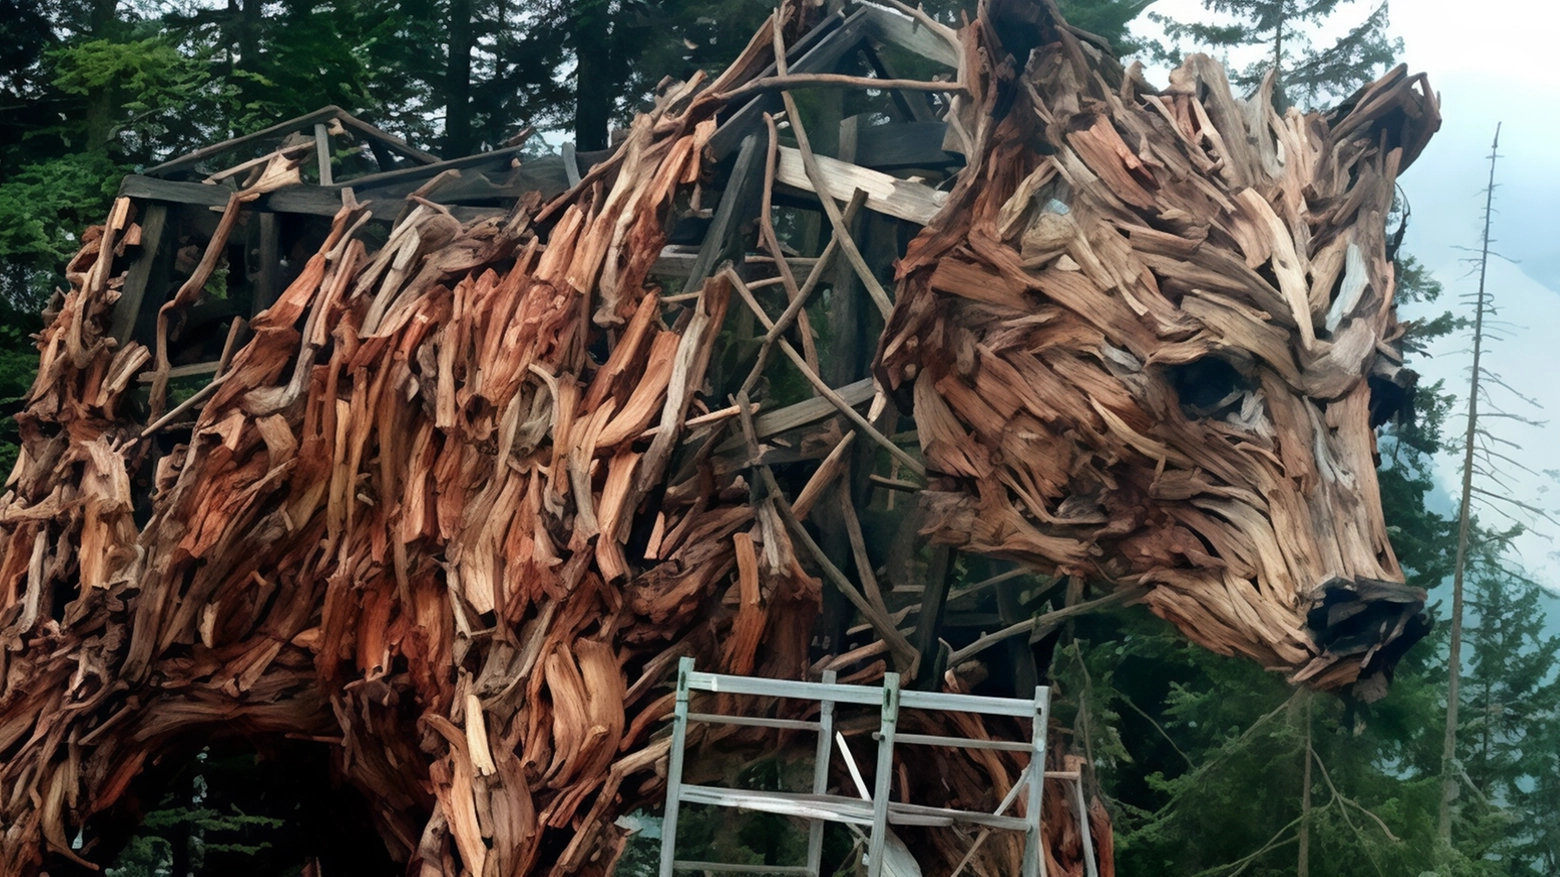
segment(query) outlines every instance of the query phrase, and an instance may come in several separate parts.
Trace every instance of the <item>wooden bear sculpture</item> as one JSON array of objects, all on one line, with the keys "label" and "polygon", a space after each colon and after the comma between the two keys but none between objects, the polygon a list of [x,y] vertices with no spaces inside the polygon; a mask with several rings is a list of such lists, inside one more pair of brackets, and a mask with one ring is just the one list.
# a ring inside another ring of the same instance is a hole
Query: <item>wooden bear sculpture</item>
[{"label": "wooden bear sculpture", "polygon": [[[0,505],[0,875],[106,865],[113,842],[95,828],[129,806],[147,769],[225,736],[329,746],[335,776],[363,793],[391,856],[423,875],[607,874],[624,844],[616,816],[658,795],[671,671],[684,654],[710,669],[797,678],[837,658],[809,655],[823,593],[842,593],[871,631],[841,666],[863,680],[892,668],[928,681],[938,633],[878,587],[883,547],[865,542],[846,485],[918,486],[922,530],[940,544],[1076,577],[1148,606],[1210,649],[1247,656],[1314,687],[1376,695],[1393,662],[1423,631],[1423,591],[1405,585],[1382,519],[1371,430],[1403,400],[1386,226],[1395,180],[1439,124],[1425,81],[1395,70],[1329,113],[1276,112],[1266,90],[1238,100],[1216,64],[1193,56],[1161,91],[1061,20],[1050,0],[986,5],[962,31],[874,7],[826,19],[788,50],[774,18],[723,75],[667,86],[614,152],[556,198],[520,197],[501,214],[464,220],[425,188],[388,211],[349,192],[305,265],[249,327],[196,398],[168,406],[171,330],[200,294],[232,231],[301,186],[284,152],[246,187],[233,189],[200,263],[155,308],[144,343],[109,331],[141,243],[147,199],[121,198],[69,267],[20,424],[25,444]],[[830,71],[847,53],[895,39],[950,67],[948,80],[905,87],[956,163],[942,186],[813,154],[786,87],[864,85]],[[904,765],[907,784],[994,807],[1024,765],[1002,752]],[[830,286],[830,337],[839,345],[848,305],[868,337],[881,310],[877,355],[841,382],[826,380],[807,296]],[[833,240],[817,258],[783,258],[771,207],[817,196]],[[709,226],[680,293],[657,283],[669,229],[688,218]],[[1049,873],[1081,873],[1075,816],[1059,794],[1047,799]],[[807,379],[804,402],[752,411],[746,380],[784,367]],[[873,214],[915,238],[886,260],[848,236],[850,213]],[[992,841],[975,862],[987,874],[1017,873],[1017,845]],[[951,831],[910,838],[924,862],[964,855]],[[876,275],[897,255],[897,284]],[[1101,807],[1093,836],[1110,840]]]}]

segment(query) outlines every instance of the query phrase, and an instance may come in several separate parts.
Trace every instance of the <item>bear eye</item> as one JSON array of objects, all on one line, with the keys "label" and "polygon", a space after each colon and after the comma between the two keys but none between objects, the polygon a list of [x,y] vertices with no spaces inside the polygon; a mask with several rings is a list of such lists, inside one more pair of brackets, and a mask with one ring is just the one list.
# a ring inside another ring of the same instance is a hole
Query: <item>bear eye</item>
[{"label": "bear eye", "polygon": [[1226,360],[1216,356],[1207,356],[1192,362],[1171,366],[1167,369],[1169,382],[1176,393],[1181,410],[1189,420],[1220,416],[1238,410],[1242,397],[1256,388],[1254,382]]}]

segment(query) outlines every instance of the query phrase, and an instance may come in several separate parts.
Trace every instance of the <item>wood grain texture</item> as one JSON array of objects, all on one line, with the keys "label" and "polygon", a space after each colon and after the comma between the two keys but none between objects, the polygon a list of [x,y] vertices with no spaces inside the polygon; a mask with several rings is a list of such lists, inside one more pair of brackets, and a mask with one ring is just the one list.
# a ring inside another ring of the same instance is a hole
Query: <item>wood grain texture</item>
[{"label": "wood grain texture", "polygon": [[[897,306],[880,348],[875,372],[883,383],[913,398],[927,468],[941,475],[921,496],[929,534],[940,542],[1126,588],[1149,586],[1143,601],[1193,639],[1221,653],[1243,655],[1316,687],[1378,696],[1393,660],[1425,631],[1422,590],[1407,586],[1389,541],[1376,484],[1371,382],[1397,370],[1386,350],[1402,334],[1393,312],[1394,269],[1384,250],[1395,177],[1439,125],[1436,100],[1422,79],[1397,68],[1328,115],[1275,112],[1264,91],[1246,102],[1231,96],[1221,68],[1195,55],[1157,92],[1065,31],[1037,51],[1023,84],[987,79],[952,109],[979,138],[958,186],[901,263]],[[1012,101],[999,124],[975,124],[991,105]],[[980,31],[966,30],[967,51],[990,51]]]}]

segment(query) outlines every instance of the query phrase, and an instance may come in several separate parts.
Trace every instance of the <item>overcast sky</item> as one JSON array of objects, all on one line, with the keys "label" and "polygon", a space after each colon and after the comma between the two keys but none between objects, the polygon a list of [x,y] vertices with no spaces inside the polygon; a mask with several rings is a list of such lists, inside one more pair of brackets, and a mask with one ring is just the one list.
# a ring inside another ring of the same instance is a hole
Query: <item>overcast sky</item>
[{"label": "overcast sky", "polygon": [[[1390,30],[1404,41],[1403,59],[1413,72],[1425,72],[1442,100],[1443,127],[1419,159],[1400,181],[1412,207],[1412,220],[1405,248],[1432,269],[1447,289],[1437,308],[1470,313],[1459,299],[1477,288],[1462,248],[1478,245],[1489,147],[1497,122],[1503,123],[1496,193],[1495,248],[1514,262],[1491,261],[1488,286],[1500,310],[1507,338],[1487,350],[1486,365],[1519,392],[1537,400],[1544,410],[1529,409],[1505,391],[1495,391],[1495,401],[1540,420],[1560,418],[1560,243],[1555,206],[1560,203],[1560,119],[1553,111],[1554,95],[1560,91],[1560,46],[1554,39],[1557,8],[1536,0],[1480,0],[1476,3],[1441,0],[1393,0]],[[1560,503],[1560,487],[1541,473],[1560,468],[1556,427],[1533,428],[1492,419],[1487,426],[1498,435],[1523,445],[1511,455],[1538,475],[1508,465],[1510,496],[1554,510]],[[1457,393],[1461,411],[1448,429],[1460,434],[1465,424],[1469,339],[1464,335],[1439,346],[1431,356],[1411,363],[1426,383],[1443,378]],[[1554,526],[1542,522],[1519,544],[1522,564],[1537,578],[1560,591],[1560,555]],[[1184,20],[1207,18],[1197,0],[1161,0],[1149,9]],[[1451,499],[1460,489],[1461,456],[1449,454],[1439,462],[1438,479]],[[1339,12],[1340,27],[1359,21],[1374,5],[1356,4]]]}]

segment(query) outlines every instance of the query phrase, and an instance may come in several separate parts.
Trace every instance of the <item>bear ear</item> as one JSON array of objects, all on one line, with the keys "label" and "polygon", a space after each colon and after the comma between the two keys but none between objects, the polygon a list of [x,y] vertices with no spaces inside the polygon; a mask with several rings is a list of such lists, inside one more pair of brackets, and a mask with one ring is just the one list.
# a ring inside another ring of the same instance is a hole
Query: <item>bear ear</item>
[{"label": "bear ear", "polygon": [[1334,144],[1353,139],[1362,139],[1372,143],[1384,143],[1386,152],[1399,147],[1403,150],[1398,172],[1408,167],[1421,153],[1441,124],[1438,95],[1431,90],[1425,74],[1409,75],[1406,65],[1398,65],[1379,79],[1363,87],[1323,116]]}]

